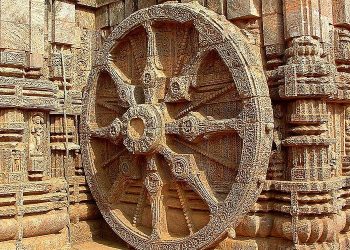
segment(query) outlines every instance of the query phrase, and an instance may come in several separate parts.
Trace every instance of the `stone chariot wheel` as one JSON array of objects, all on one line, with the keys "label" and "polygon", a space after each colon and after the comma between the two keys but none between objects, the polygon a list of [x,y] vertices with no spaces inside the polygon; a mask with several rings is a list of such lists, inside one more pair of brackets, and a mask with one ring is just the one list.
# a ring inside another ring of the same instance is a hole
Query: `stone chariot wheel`
[{"label": "stone chariot wheel", "polygon": [[201,249],[212,245],[225,236],[230,228],[235,227],[244,213],[248,212],[260,193],[266,172],[272,137],[272,110],[266,82],[261,65],[239,30],[222,17],[196,4],[166,3],[136,12],[126,19],[110,34],[90,75],[88,87],[84,97],[84,108],[81,130],[82,158],[90,188],[105,220],[118,235],[136,249]]}]

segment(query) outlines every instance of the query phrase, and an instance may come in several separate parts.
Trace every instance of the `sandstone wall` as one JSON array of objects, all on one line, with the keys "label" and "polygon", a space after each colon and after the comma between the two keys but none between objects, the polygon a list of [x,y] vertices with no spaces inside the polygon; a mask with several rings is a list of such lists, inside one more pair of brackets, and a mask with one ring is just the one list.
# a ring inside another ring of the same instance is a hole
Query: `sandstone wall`
[{"label": "sandstone wall", "polygon": [[[0,225],[0,249],[41,249],[45,248],[62,249],[70,242],[87,240],[92,237],[91,231],[98,233],[96,229],[100,226],[99,213],[89,191],[80,162],[80,151],[78,131],[82,92],[91,66],[93,53],[97,48],[97,33],[95,29],[95,3],[78,3],[71,1],[19,0],[1,0],[0,5],[0,107]],[[62,71],[62,54],[65,67],[65,77]]]},{"label": "sandstone wall", "polygon": [[[278,249],[282,247],[349,249],[350,211],[350,91],[350,0],[199,0],[201,4],[224,16],[241,29],[263,61],[273,103],[275,123],[274,140],[266,183],[258,201],[233,234],[217,247],[230,250],[233,245],[244,248]],[[86,241],[99,237],[106,227],[103,222],[86,183],[80,157],[79,130],[82,93],[95,58],[104,40],[115,26],[135,11],[165,1],[157,0],[78,0],[74,1],[48,0],[0,0],[0,249],[41,249],[45,248],[62,249],[71,243]]]}]

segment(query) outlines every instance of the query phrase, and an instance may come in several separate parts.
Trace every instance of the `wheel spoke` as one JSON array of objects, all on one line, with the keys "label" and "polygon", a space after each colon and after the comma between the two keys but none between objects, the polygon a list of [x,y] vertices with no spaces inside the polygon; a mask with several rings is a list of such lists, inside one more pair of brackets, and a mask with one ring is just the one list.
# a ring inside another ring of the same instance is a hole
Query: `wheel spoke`
[{"label": "wheel spoke", "polygon": [[189,141],[196,141],[202,138],[207,138],[213,135],[228,133],[236,132],[241,133],[244,123],[240,118],[236,118],[216,120],[211,117],[205,117],[197,112],[191,112],[186,116],[182,118],[166,125],[166,134],[176,134]]},{"label": "wheel spoke", "polygon": [[121,149],[117,154],[116,154],[107,160],[102,163],[101,165],[104,170],[108,165],[109,165],[116,160],[125,152],[126,152],[126,148]]},{"label": "wheel spoke", "polygon": [[162,193],[162,189],[164,185],[160,175],[157,170],[158,169],[156,157],[152,156],[147,158],[147,164],[146,168],[147,170],[147,174],[145,179],[144,184],[148,192],[148,196],[150,201],[151,206],[152,218],[152,232],[151,237],[150,235],[151,240],[158,240],[162,238],[166,235],[168,231],[167,227],[166,214],[166,208],[164,202],[164,197]]},{"label": "wheel spoke", "polygon": [[165,102],[181,102],[190,100],[190,94],[189,92],[190,86],[196,86],[196,78],[197,72],[204,57],[206,53],[204,50],[200,50],[192,60],[187,64],[183,67],[179,75],[171,78],[169,85],[169,89],[165,97]]},{"label": "wheel spoke", "polygon": [[135,106],[137,103],[135,97],[135,86],[130,84],[130,82],[127,78],[121,71],[116,69],[115,66],[109,65],[105,67],[108,69],[107,70],[111,77],[116,87],[117,93],[120,100],[121,101],[119,105],[123,107],[128,107]]},{"label": "wheel spoke", "polygon": [[218,202],[213,193],[204,173],[199,170],[194,158],[192,154],[178,154],[173,151],[168,147],[164,146],[160,151],[170,166],[173,174],[176,179],[180,181],[184,181],[194,189],[207,204],[209,208],[211,213],[215,213],[217,209]]},{"label": "wheel spoke", "polygon": [[117,144],[119,143],[122,138],[121,135],[121,122],[117,117],[111,124],[105,127],[97,128],[90,128],[90,135],[91,137],[107,139],[111,141],[112,143]]},{"label": "wheel spoke", "polygon": [[145,201],[146,193],[146,192],[144,185],[140,193],[137,204],[136,209],[132,222],[133,226],[136,226],[140,224],[140,222],[142,215],[143,210]]},{"label": "wheel spoke", "polygon": [[120,110],[119,104],[115,103],[112,103],[99,99],[95,101],[97,105],[107,109],[114,112],[119,112]]},{"label": "wheel spoke", "polygon": [[180,75],[190,75],[194,76],[197,75],[199,69],[203,59],[207,55],[208,51],[204,49],[199,49],[195,56],[182,68]]},{"label": "wheel spoke", "polygon": [[147,54],[146,65],[142,76],[143,88],[144,86],[145,103],[151,104],[153,103],[157,103],[159,96],[160,88],[165,89],[166,77],[163,71],[163,68],[160,61],[157,49],[156,38],[155,32],[150,22],[143,24],[147,34]]}]

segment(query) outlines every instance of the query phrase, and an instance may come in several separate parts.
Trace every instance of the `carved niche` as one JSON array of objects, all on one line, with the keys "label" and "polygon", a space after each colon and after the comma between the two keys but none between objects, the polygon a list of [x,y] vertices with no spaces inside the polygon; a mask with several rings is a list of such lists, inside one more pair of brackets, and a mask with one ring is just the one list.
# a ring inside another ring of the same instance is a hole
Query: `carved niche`
[{"label": "carved niche", "polygon": [[94,197],[105,219],[115,232],[136,249],[197,249],[209,246],[227,234],[228,230],[237,225],[241,217],[257,199],[266,175],[273,136],[273,115],[266,81],[261,64],[238,29],[231,25],[227,20],[197,4],[166,3],[136,12],[122,22],[106,40],[101,54],[92,70],[84,97],[81,133],[82,157],[88,181]]}]

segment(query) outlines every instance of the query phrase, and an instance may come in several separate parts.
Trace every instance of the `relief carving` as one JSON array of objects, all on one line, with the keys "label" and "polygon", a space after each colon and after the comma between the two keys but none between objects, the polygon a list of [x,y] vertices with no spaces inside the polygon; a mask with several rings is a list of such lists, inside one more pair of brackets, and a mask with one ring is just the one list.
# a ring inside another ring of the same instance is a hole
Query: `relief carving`
[{"label": "relief carving", "polygon": [[[129,17],[117,27],[106,40],[101,59],[90,75],[88,88],[84,98],[81,140],[83,162],[91,189],[104,217],[115,232],[127,242],[137,249],[199,249],[209,245],[239,222],[233,214],[244,214],[256,199],[266,172],[272,137],[273,120],[271,104],[266,92],[267,85],[261,70],[261,65],[252,53],[248,56],[240,51],[251,51],[248,43],[236,27],[227,28],[227,22],[196,4],[181,4],[168,3],[142,10]],[[177,226],[169,220],[170,215],[181,223]],[[257,71],[246,69],[248,65],[256,65]],[[108,88],[114,91],[115,95],[105,94]],[[197,219],[195,210],[200,210],[202,215]],[[167,13],[167,21],[161,20],[163,13]],[[133,197],[129,193],[132,189],[137,190]],[[129,157],[133,159],[128,163],[122,160]],[[115,171],[114,177],[108,174]],[[139,36],[132,35],[137,31]]]},{"label": "relief carving", "polygon": [[44,154],[45,146],[43,141],[45,140],[46,126],[44,117],[44,113],[34,113],[31,118],[31,141],[29,146],[30,162],[28,169],[29,175],[30,180],[41,180],[43,177],[46,169],[47,163]]},{"label": "relief carving", "polygon": [[176,1],[158,0],[0,0],[0,249],[99,249],[106,241],[109,247],[123,248],[117,244],[139,249],[349,249],[350,235],[350,0],[180,0]]}]

